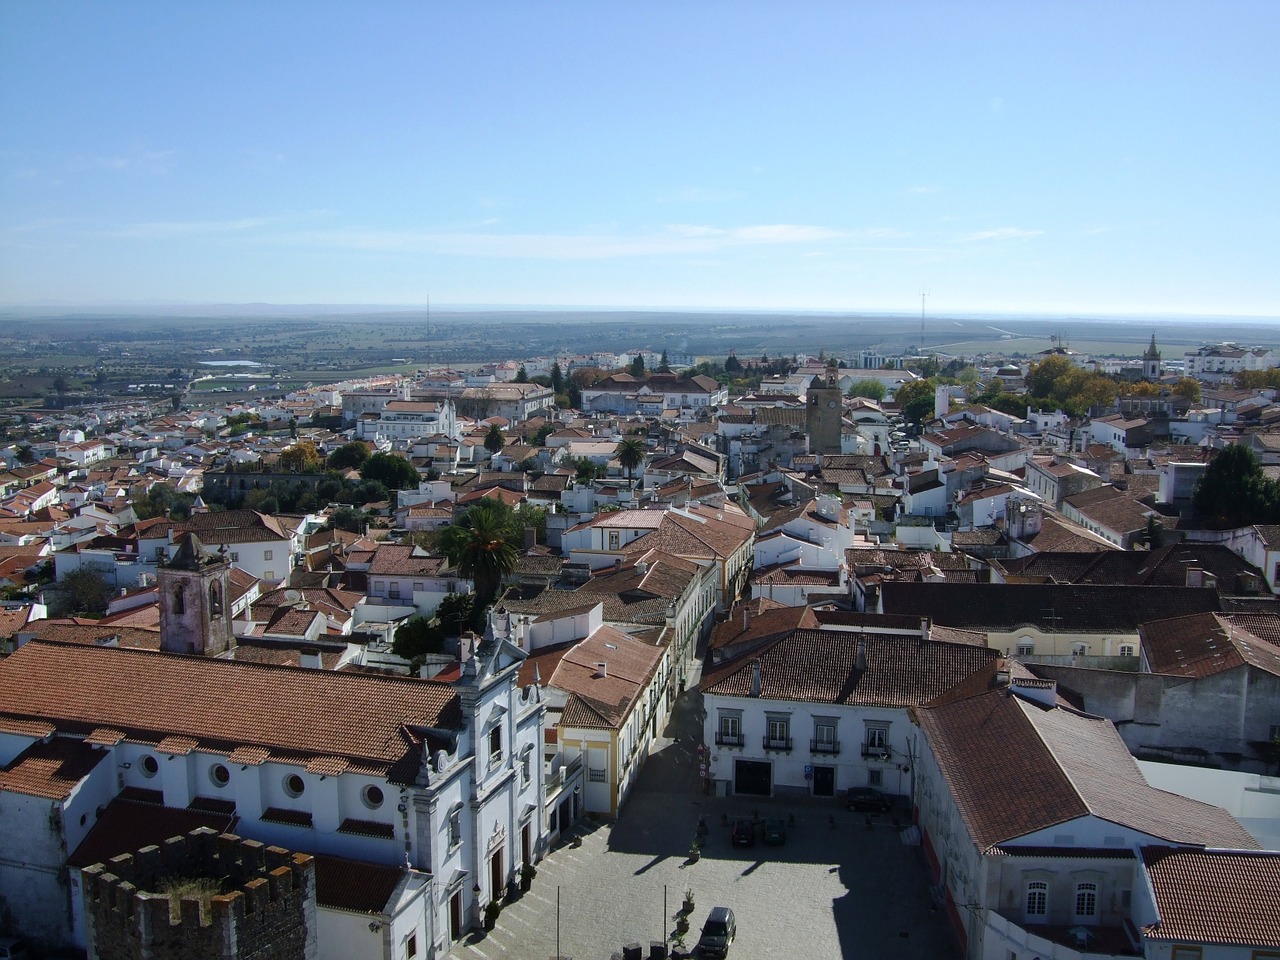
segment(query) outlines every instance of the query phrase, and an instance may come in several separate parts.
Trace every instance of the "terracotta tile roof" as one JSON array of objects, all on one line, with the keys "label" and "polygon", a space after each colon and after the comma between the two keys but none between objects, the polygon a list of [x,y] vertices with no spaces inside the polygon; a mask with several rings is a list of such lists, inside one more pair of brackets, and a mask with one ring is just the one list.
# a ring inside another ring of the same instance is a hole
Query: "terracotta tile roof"
[{"label": "terracotta tile roof", "polygon": [[66,800],[79,782],[86,776],[107,756],[106,752],[82,741],[68,738],[55,738],[48,741],[36,741],[9,763],[0,769],[0,790],[25,794],[58,801]]},{"label": "terracotta tile roof", "polygon": [[1046,509],[1043,513],[1040,531],[1022,538],[1023,542],[1028,544],[1038,551],[1056,551],[1089,552],[1120,550],[1118,546],[1057,513]]},{"label": "terracotta tile roof", "polygon": [[101,625],[97,622],[89,623],[75,623],[64,620],[38,620],[31,623],[21,633],[34,635],[37,639],[91,646],[101,645],[110,638],[114,638],[113,642],[120,647],[147,650],[159,650],[161,637],[159,631],[120,625]]},{"label": "terracotta tile roof", "polygon": [[431,555],[421,548],[413,545],[404,545],[383,543],[379,545],[373,556],[368,575],[435,577],[441,575],[449,565],[446,557]]},{"label": "terracotta tile roof", "polygon": [[[999,652],[985,647],[924,641],[910,637],[859,634],[840,630],[800,629],[709,669],[698,688],[705,693],[749,698],[755,663],[760,663],[762,697],[838,704],[901,707],[926,703],[974,675],[988,670],[993,674]],[[857,669],[857,651],[860,641],[866,644],[866,670]]]},{"label": "terracotta tile roof", "polygon": [[1248,664],[1274,676],[1280,677],[1280,646],[1255,634],[1246,624],[1252,623],[1275,636],[1280,615],[1250,615],[1230,617],[1212,613],[1203,613],[1145,623],[1139,630],[1145,657],[1153,673],[1190,677],[1207,677]]},{"label": "terracotta tile roof", "polygon": [[113,857],[153,845],[158,846],[171,837],[184,836],[192,830],[204,827],[215,830],[219,833],[230,832],[237,820],[233,814],[168,807],[116,798],[105,807],[94,826],[67,859],[68,866],[82,869],[97,863],[105,863]]},{"label": "terracotta tile roof", "polygon": [[449,685],[428,681],[269,666],[147,652],[32,641],[0,664],[0,686],[7,691],[0,715],[54,722],[64,731],[85,732],[107,724],[125,731],[133,738],[155,742],[167,736],[190,737],[209,749],[258,748],[268,756],[302,764],[317,756],[347,757],[353,768],[374,773],[413,777],[422,748],[422,727],[457,729],[462,724],[458,695]]},{"label": "terracotta tile roof", "polygon": [[291,525],[291,519],[267,515],[250,510],[229,510],[192,515],[186,523],[174,525],[175,532],[194,532],[205,545],[214,545],[289,540],[296,524]]},{"label": "terracotta tile roof", "polygon": [[1280,852],[1207,851],[1148,846],[1141,851],[1154,896],[1159,921],[1142,929],[1148,939],[1275,948],[1280,942]]},{"label": "terracotta tile roof", "polygon": [[1006,631],[1031,624],[1048,631],[1081,632],[1136,631],[1140,624],[1174,615],[1217,611],[1220,607],[1217,591],[1206,588],[1053,584],[996,584],[920,583],[885,581],[881,587],[884,612],[928,617],[933,623],[973,630]]},{"label": "terracotta tile roof", "polygon": [[1061,707],[1045,708],[1003,689],[919,710],[915,713],[974,843],[984,852],[998,844],[1090,815],[1168,842],[1253,849],[1258,845],[1230,815],[1218,808],[1148,786],[1112,723]]},{"label": "terracotta tile roof", "polygon": [[[570,713],[568,703],[562,718],[562,725],[616,728],[624,721],[653,675],[665,651],[606,626],[597,630],[589,637],[564,652],[551,678],[544,678],[553,686],[570,694],[588,708],[581,717]],[[595,665],[599,663],[607,664],[602,674]],[[573,723],[574,717],[591,723]]]}]

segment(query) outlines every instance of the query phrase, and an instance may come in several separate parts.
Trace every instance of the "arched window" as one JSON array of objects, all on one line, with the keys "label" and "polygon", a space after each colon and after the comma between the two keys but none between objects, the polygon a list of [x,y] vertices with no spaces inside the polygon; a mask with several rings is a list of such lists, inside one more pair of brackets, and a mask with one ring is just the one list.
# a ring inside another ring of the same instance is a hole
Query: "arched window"
[{"label": "arched window", "polygon": [[176,615],[183,615],[185,612],[185,604],[184,593],[182,584],[176,584],[173,590],[172,601],[172,612]]},{"label": "arched window", "polygon": [[222,605],[219,587],[215,581],[209,584],[209,608],[211,617],[222,617]]},{"label": "arched window", "polygon": [[1026,918],[1028,922],[1043,921],[1047,918],[1047,898],[1048,884],[1043,881],[1031,881],[1027,883],[1026,904]]},{"label": "arched window", "polygon": [[1092,882],[1081,882],[1076,885],[1075,908],[1075,920],[1089,920],[1096,918],[1097,908],[1097,884]]}]

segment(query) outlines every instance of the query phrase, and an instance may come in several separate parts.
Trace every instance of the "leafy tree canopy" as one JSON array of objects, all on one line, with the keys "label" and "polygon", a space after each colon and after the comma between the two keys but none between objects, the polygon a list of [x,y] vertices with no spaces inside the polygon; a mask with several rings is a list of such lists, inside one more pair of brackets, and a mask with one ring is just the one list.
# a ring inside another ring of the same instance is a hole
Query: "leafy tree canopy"
[{"label": "leafy tree canopy", "polygon": [[410,461],[399,455],[378,452],[371,455],[364,463],[360,470],[362,478],[367,481],[377,481],[389,490],[396,490],[416,487],[420,479],[419,473]]},{"label": "leafy tree canopy", "polygon": [[885,384],[880,380],[872,378],[867,378],[854,381],[846,394],[850,397],[859,397],[871,399],[878,402],[884,399],[887,391]]},{"label": "leafy tree canopy", "polygon": [[1213,524],[1224,527],[1235,527],[1258,523],[1267,524],[1280,523],[1280,485],[1266,477],[1256,456],[1251,450],[1241,444],[1230,444],[1214,457],[1197,483],[1193,496],[1193,505],[1200,516]]},{"label": "leafy tree canopy", "polygon": [[339,447],[329,455],[326,464],[330,469],[339,470],[354,468],[359,468],[369,457],[369,446],[361,441],[352,441]]}]

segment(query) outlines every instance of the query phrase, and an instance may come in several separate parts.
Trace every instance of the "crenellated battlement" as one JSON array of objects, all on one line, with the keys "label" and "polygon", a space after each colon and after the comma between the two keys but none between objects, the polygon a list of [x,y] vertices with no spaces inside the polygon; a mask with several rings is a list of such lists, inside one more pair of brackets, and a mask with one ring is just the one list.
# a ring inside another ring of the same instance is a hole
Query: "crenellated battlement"
[{"label": "crenellated battlement", "polygon": [[[312,958],[315,954],[315,890],[313,857],[202,827],[191,832],[84,869],[83,892],[91,956],[106,960],[185,960],[189,958]],[[211,881],[218,891],[209,896],[184,895],[177,898],[159,890],[168,882],[186,879]]]}]

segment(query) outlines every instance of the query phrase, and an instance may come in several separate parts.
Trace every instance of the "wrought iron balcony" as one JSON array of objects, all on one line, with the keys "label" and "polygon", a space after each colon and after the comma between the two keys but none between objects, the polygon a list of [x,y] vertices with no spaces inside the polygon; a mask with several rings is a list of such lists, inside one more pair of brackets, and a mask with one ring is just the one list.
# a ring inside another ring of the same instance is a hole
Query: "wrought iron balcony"
[{"label": "wrought iron balcony", "polygon": [[715,736],[715,741],[718,746],[743,747],[744,743],[744,737],[740,734],[734,734],[721,732],[717,732]]},{"label": "wrought iron balcony", "polygon": [[840,753],[840,742],[832,740],[811,740],[810,745],[811,753],[820,754],[828,754],[835,755]]},{"label": "wrought iron balcony", "polygon": [[882,745],[863,743],[861,753],[864,758],[887,760],[891,757],[891,752],[889,747]]},{"label": "wrought iron balcony", "polygon": [[791,751],[792,747],[792,738],[788,737],[784,738],[775,738],[765,737],[763,740],[763,747],[767,750]]}]

